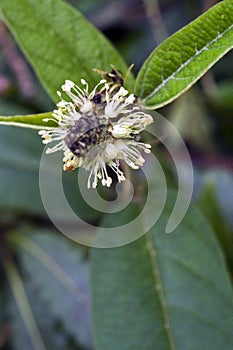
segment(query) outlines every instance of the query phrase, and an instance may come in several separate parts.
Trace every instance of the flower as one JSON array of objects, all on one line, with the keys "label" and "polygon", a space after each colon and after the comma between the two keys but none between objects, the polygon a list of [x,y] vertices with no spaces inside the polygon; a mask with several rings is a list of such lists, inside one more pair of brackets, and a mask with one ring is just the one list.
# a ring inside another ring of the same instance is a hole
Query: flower
[{"label": "flower", "polygon": [[38,134],[42,136],[44,145],[56,141],[57,143],[53,147],[47,148],[46,153],[49,154],[60,150],[64,152],[64,164],[63,169],[70,171],[79,167],[83,167],[90,172],[87,185],[88,188],[96,188],[99,179],[103,186],[111,187],[112,179],[109,175],[107,167],[111,168],[116,175],[119,182],[124,181],[125,177],[123,172],[120,168],[120,161],[123,160],[133,169],[137,169],[144,164],[144,159],[141,154],[142,149],[146,154],[150,152],[151,145],[138,141],[138,137],[143,130],[153,121],[152,117],[142,111],[142,107],[137,102],[137,97],[133,94],[129,94],[127,90],[123,87],[123,80],[117,71],[115,69],[110,73],[106,73],[107,79],[102,79],[90,93],[87,82],[81,78],[82,89],[70,80],[66,80],[62,88],[63,92],[69,97],[69,101],[63,99],[61,92],[57,92],[60,100],[50,119],[45,119],[46,122],[51,119],[56,122],[57,126],[48,130],[40,130]]}]

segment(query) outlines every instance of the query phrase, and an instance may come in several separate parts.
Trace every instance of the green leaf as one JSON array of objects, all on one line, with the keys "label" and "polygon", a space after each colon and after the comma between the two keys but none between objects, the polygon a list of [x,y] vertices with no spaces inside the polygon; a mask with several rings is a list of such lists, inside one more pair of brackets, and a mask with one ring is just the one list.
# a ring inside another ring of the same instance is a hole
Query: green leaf
[{"label": "green leaf", "polygon": [[38,301],[49,309],[49,315],[58,322],[62,323],[64,329],[68,334],[72,335],[77,342],[86,348],[91,348],[92,342],[92,337],[90,317],[90,307],[88,277],[88,265],[79,246],[60,234],[50,231],[30,229],[26,228],[27,233],[25,235],[25,227],[22,232],[13,233],[7,237],[17,253],[23,273],[23,283],[27,285],[32,290],[37,290],[36,296],[30,295],[32,308]]},{"label": "green leaf", "polygon": [[21,336],[16,340],[22,345],[21,340],[29,349],[32,343],[34,349],[42,350],[46,350],[46,347],[44,343],[44,339],[42,337],[30,306],[24,286],[19,274],[16,266],[11,256],[8,257],[4,262],[5,271],[8,278],[9,284],[16,303],[22,319],[24,325],[30,339],[24,336],[22,338],[22,328],[19,323],[15,325],[14,333],[20,326],[21,331],[17,334]]},{"label": "green leaf", "polygon": [[[94,68],[110,71],[110,64],[114,64],[124,75],[127,70],[125,63],[107,39],[95,28],[76,10],[66,3],[60,0],[43,0],[39,1],[29,0],[0,0],[0,8],[6,21],[13,33],[18,43],[28,58],[42,82],[52,98],[56,101],[59,99],[56,93],[67,78],[79,84],[81,78],[86,79],[92,87],[100,80],[100,76],[91,70]],[[132,75],[129,81],[129,86],[132,86]]]},{"label": "green leaf", "polygon": [[[165,229],[171,209],[170,205],[149,233],[133,243],[118,248],[106,249],[94,249],[91,262],[91,276],[93,300],[93,319],[97,350],[125,350],[138,349],[149,350],[153,349],[166,350],[199,350],[208,349],[215,350],[233,348],[232,290],[221,251],[209,226],[200,212],[195,209],[190,209],[183,221],[172,234],[165,234]],[[120,219],[119,215],[115,221],[120,224]]]},{"label": "green leaf", "polygon": [[232,0],[225,0],[213,7],[198,18],[170,37],[154,50],[143,65],[136,80],[136,84],[135,93],[140,97],[147,108],[159,108],[171,102],[187,90],[216,62],[233,47],[233,4]]},{"label": "green leaf", "polygon": [[[12,298],[10,302],[9,313],[10,321],[8,321],[8,326],[10,326],[11,336],[9,343],[11,344],[11,348],[15,350],[23,350],[21,349],[34,350],[36,349],[41,350],[47,350],[51,349],[62,350],[68,347],[68,343],[67,339],[69,335],[60,328],[62,327],[56,327],[59,321],[53,317],[50,312],[47,303],[44,303],[38,298],[33,285],[25,277],[24,281],[22,278],[21,282],[25,290],[26,296],[32,312],[35,318],[36,323],[41,335],[41,337],[45,345],[43,348],[39,347],[38,341],[32,343],[31,338],[31,330],[27,329],[22,319],[22,312],[23,311],[19,312],[19,303],[21,303],[21,300],[17,300],[17,302]],[[69,348],[69,350],[73,350],[73,348]],[[9,297],[12,297],[10,293]]]},{"label": "green leaf", "polygon": [[[9,209],[12,211],[25,212],[35,215],[43,216],[47,216],[42,203],[39,185],[39,171],[41,158],[44,147],[39,136],[38,136],[36,130],[2,126],[0,128],[0,208]],[[71,203],[74,210],[85,220],[97,220],[102,214],[93,210],[86,204],[79,191],[76,171],[70,173],[64,171],[63,178],[63,185],[67,198]],[[53,175],[62,170],[62,152],[57,152],[57,154],[46,156],[48,161],[48,166],[44,172],[45,179],[48,187],[48,195],[56,199],[57,191],[57,185],[54,181]],[[58,218],[62,220],[67,220],[67,215],[61,209],[60,202],[54,201],[53,205]]]},{"label": "green leaf", "polygon": [[[233,247],[232,243],[233,237],[233,232],[231,227],[227,222],[222,210],[217,193],[218,186],[217,185],[217,174],[211,173],[213,174],[207,174],[204,180],[205,180],[203,188],[198,199],[198,203],[203,212],[206,216],[211,224],[225,254],[227,263],[228,263],[230,273],[233,273]],[[224,176],[222,176],[221,181],[224,182]],[[228,195],[228,193],[225,193],[225,199]]]},{"label": "green leaf", "polygon": [[43,350],[54,349],[61,350],[66,348],[73,349],[81,349],[81,348],[69,346],[69,333],[67,334],[60,325],[58,328],[59,320],[54,317],[50,310],[48,303],[41,300],[38,291],[35,287],[32,280],[25,275],[22,269],[18,269],[18,267],[13,260],[7,259],[5,262],[5,268],[11,289],[8,293],[8,327],[10,327],[10,337],[9,342],[12,348],[16,350],[24,349],[31,350]]},{"label": "green leaf", "polygon": [[39,183],[39,168],[40,158],[43,151],[43,146],[40,139],[35,130],[3,126],[2,126],[0,128],[0,207],[10,210],[17,211],[26,211],[29,213],[40,215],[46,215],[40,198]]},{"label": "green leaf", "polygon": [[35,129],[49,129],[54,126],[56,126],[56,123],[52,121],[44,121],[44,119],[51,118],[52,116],[52,112],[48,112],[48,113],[35,114],[31,115],[27,115],[17,116],[19,115],[13,116],[0,116],[0,124],[5,125],[21,127]]}]

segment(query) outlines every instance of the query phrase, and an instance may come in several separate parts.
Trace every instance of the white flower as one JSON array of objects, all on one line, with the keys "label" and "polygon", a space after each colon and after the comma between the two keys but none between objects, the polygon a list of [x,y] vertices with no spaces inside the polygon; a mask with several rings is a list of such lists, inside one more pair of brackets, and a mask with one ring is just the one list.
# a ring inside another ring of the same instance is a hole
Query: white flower
[{"label": "white flower", "polygon": [[136,96],[132,94],[128,95],[128,91],[120,84],[114,84],[114,81],[101,80],[89,94],[87,81],[82,79],[80,83],[84,86],[83,90],[68,79],[62,87],[63,93],[64,91],[71,101],[64,100],[60,92],[58,92],[61,101],[57,104],[57,109],[53,111],[52,120],[56,122],[57,126],[48,130],[42,130],[38,132],[42,136],[44,145],[56,141],[57,143],[52,147],[47,149],[45,153],[52,153],[60,150],[64,152],[64,164],[63,169],[70,171],[80,167],[90,171],[87,186],[95,189],[99,180],[101,180],[103,186],[111,187],[112,179],[108,174],[107,166],[111,168],[116,175],[119,182],[124,181],[125,177],[120,167],[120,161],[123,160],[133,169],[137,169],[145,163],[140,151],[143,151],[149,154],[151,146],[137,140],[138,136],[153,120],[151,116],[143,112],[141,107],[137,104],[137,100]]}]

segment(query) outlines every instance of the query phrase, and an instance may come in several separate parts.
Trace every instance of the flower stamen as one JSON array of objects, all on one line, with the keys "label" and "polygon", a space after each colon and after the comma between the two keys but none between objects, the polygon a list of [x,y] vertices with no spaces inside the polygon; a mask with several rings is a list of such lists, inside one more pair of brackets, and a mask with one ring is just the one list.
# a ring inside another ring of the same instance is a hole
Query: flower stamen
[{"label": "flower stamen", "polygon": [[145,128],[153,121],[151,116],[142,111],[142,107],[138,104],[138,100],[134,94],[129,95],[127,90],[123,87],[123,79],[117,70],[113,70],[112,73],[106,73],[108,80],[102,79],[90,93],[87,81],[81,79],[82,88],[70,80],[66,80],[62,87],[62,91],[67,95],[70,100],[66,101],[62,96],[61,92],[57,92],[60,100],[57,105],[57,109],[53,111],[51,118],[46,118],[45,121],[53,121],[58,125],[48,130],[40,130],[39,134],[43,139],[43,143],[59,142],[52,147],[46,149],[46,153],[52,153],[60,150],[64,151],[63,164],[63,170],[71,171],[81,166],[90,172],[87,183],[88,188],[96,188],[99,180],[100,180],[103,186],[111,187],[113,177],[109,176],[107,166],[116,174],[118,182],[124,181],[125,177],[123,172],[120,168],[120,160],[124,161],[133,169],[137,169],[145,163],[141,150],[149,154],[151,146],[142,142],[137,141],[138,137]]}]

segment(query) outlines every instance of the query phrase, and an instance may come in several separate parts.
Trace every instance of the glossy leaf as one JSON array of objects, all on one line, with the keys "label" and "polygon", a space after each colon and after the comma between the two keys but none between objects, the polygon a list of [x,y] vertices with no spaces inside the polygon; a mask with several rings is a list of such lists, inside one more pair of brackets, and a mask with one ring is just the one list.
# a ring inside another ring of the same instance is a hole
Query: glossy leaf
[{"label": "glossy leaf", "polygon": [[[28,58],[51,97],[56,101],[59,99],[56,93],[67,78],[79,84],[81,78],[86,79],[92,87],[100,80],[100,76],[91,69],[96,68],[107,71],[111,70],[110,64],[114,65],[125,74],[127,70],[125,63],[107,39],[95,28],[76,10],[66,3],[60,0],[43,0],[39,1],[29,0],[0,0],[0,9],[6,21],[13,33],[18,43]],[[132,86],[132,75],[128,84]]]},{"label": "glossy leaf", "polygon": [[187,90],[214,64],[233,47],[233,4],[232,0],[224,0],[215,6],[176,33],[170,37],[154,50],[143,65],[136,80],[136,84],[135,93],[140,97],[147,108],[159,108],[171,102]]},{"label": "glossy leaf", "polygon": [[[141,349],[178,350],[229,349],[233,347],[232,290],[222,254],[211,229],[199,211],[190,209],[183,221],[172,234],[165,234],[165,227],[171,210],[167,208],[160,219],[149,233],[133,243],[122,247],[109,249],[95,249],[92,254],[91,275],[93,299],[93,317],[97,350],[121,350]],[[108,219],[120,224],[120,217]]]}]

